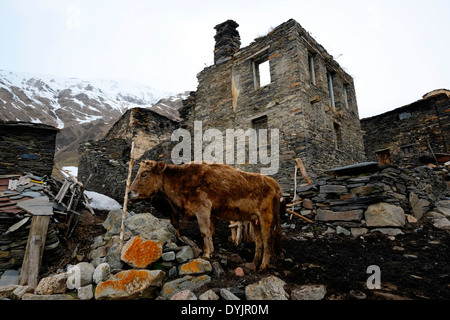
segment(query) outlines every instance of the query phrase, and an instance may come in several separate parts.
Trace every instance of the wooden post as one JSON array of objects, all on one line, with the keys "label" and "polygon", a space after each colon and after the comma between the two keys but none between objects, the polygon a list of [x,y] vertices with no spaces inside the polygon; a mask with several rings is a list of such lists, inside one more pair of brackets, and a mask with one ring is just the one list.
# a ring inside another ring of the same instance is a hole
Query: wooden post
[{"label": "wooden post", "polygon": [[36,289],[38,283],[38,279],[41,263],[43,253],[50,219],[50,216],[34,216],[33,215],[25,253],[20,275],[19,282],[20,285],[28,285]]},{"label": "wooden post", "polygon": [[124,242],[124,233],[126,216],[128,200],[128,194],[130,187],[130,185],[132,170],[134,163],[134,142],[133,140],[130,155],[130,157],[128,175],[126,183],[126,187],[123,206],[122,215],[121,227],[120,236],[120,251],[122,250]]},{"label": "wooden post", "polygon": [[295,160],[300,171],[304,179],[308,184],[309,186],[312,183],[307,173],[305,166],[303,164],[302,160],[300,158],[296,158]]}]

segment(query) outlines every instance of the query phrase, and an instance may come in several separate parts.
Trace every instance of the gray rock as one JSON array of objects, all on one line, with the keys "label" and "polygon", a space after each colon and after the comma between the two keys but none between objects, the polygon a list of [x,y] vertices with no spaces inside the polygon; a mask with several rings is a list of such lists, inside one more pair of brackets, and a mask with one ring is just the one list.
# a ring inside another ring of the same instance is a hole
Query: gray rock
[{"label": "gray rock", "polygon": [[89,263],[85,262],[81,262],[76,265],[70,268],[67,274],[68,276],[66,284],[68,289],[72,290],[73,289],[77,289],[81,287],[86,286],[92,283],[93,275],[95,269],[93,265]]},{"label": "gray rock", "polygon": [[170,299],[171,300],[198,300],[196,296],[192,291],[188,290],[183,290],[173,295]]},{"label": "gray rock", "polygon": [[390,204],[383,202],[378,203],[370,205],[365,212],[366,225],[370,227],[404,227],[406,219],[405,213],[401,207]]},{"label": "gray rock", "polygon": [[320,186],[320,193],[335,193],[342,194],[347,192],[348,190],[346,186],[340,185],[322,185],[324,186]]},{"label": "gray rock", "polygon": [[90,300],[94,298],[93,288],[92,284],[85,286],[78,289],[77,291],[78,299],[83,300]]},{"label": "gray rock", "polygon": [[441,218],[439,219],[435,219],[433,222],[433,226],[438,229],[445,230],[450,230],[450,221],[446,218]]},{"label": "gray rock", "polygon": [[436,206],[435,211],[442,214],[447,217],[450,217],[450,200],[440,200],[442,201],[438,201],[435,205]]},{"label": "gray rock", "polygon": [[211,289],[201,294],[198,298],[198,300],[219,300],[219,296],[212,290]]},{"label": "gray rock", "polygon": [[176,242],[176,232],[175,228],[171,225],[170,221],[165,219],[159,219],[155,217],[149,213],[144,213],[142,214],[137,214],[132,216],[125,221],[126,228],[130,230],[134,235],[138,235],[151,240],[155,240],[163,242]]},{"label": "gray rock", "polygon": [[371,232],[378,232],[391,236],[395,236],[400,234],[404,234],[402,230],[398,228],[375,228],[377,229],[372,229]]},{"label": "gray rock", "polygon": [[120,244],[114,244],[109,250],[105,258],[105,262],[109,264],[111,269],[122,269],[123,265],[121,258]]},{"label": "gray rock", "polygon": [[180,251],[178,251],[176,255],[176,259],[178,263],[182,263],[194,258],[194,253],[191,247],[189,246],[182,246],[181,248],[180,246]]},{"label": "gray rock", "polygon": [[221,266],[219,262],[215,261],[212,261],[211,263],[213,270],[215,276],[220,277],[225,274],[225,272]]},{"label": "gray rock", "polygon": [[348,236],[352,233],[351,232],[344,228],[340,226],[337,226],[336,229],[336,233],[338,234],[342,234]]},{"label": "gray rock", "polygon": [[419,220],[427,210],[430,203],[429,201],[422,199],[419,198],[415,193],[411,192],[409,196],[409,200],[410,206],[415,218]]},{"label": "gray rock", "polygon": [[[122,217],[122,211],[123,210],[119,209],[117,210],[113,210],[108,213],[107,217],[103,223],[102,225],[106,230],[105,237],[111,237],[111,236],[120,234],[121,229]],[[134,213],[127,212],[126,215],[128,220],[133,214],[134,216]],[[125,232],[127,231],[125,228]]]},{"label": "gray rock", "polygon": [[220,296],[225,300],[242,300],[235,295],[231,292],[229,290],[225,289],[221,288],[223,289],[220,289]]},{"label": "gray rock", "polygon": [[325,285],[303,285],[293,289],[291,293],[291,299],[294,300],[322,300],[325,296],[327,291]]},{"label": "gray rock", "polygon": [[10,270],[5,270],[0,279],[0,286],[5,286],[18,284],[19,282],[19,277],[20,275],[18,271],[16,270],[8,269]]},{"label": "gray rock", "polygon": [[93,281],[96,285],[97,284],[103,281],[107,278],[110,273],[110,267],[108,263],[100,263],[95,269],[93,275]]},{"label": "gray rock", "polygon": [[288,300],[289,296],[284,289],[285,282],[273,275],[265,278],[256,283],[251,284],[245,287],[245,296],[247,300]]},{"label": "gray rock", "polygon": [[62,294],[44,295],[37,295],[29,293],[27,293],[23,295],[22,300],[76,300],[75,298],[70,295],[66,294]]},{"label": "gray rock", "polygon": [[175,252],[171,251],[167,252],[164,252],[162,255],[162,259],[165,261],[171,261],[175,260],[176,257]]},{"label": "gray rock", "polygon": [[359,221],[362,219],[363,215],[363,210],[350,210],[346,211],[336,212],[329,210],[318,209],[317,212],[316,217],[315,219],[319,221]]},{"label": "gray rock", "polygon": [[368,231],[368,229],[366,228],[351,228],[351,230],[352,236],[357,237],[365,235]]},{"label": "gray rock", "polygon": [[175,293],[185,290],[189,290],[194,291],[204,285],[210,282],[211,278],[207,275],[204,275],[195,277],[187,275],[181,278],[173,280],[174,281],[167,282],[162,286],[160,294],[162,298],[166,299],[170,299]]}]

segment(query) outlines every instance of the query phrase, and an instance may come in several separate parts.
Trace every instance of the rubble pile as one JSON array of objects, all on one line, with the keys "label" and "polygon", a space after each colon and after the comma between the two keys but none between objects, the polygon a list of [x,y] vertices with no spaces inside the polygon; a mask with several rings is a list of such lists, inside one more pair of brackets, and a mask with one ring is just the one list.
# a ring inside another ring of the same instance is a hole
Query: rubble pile
[{"label": "rubble pile", "polygon": [[136,214],[128,211],[125,223],[125,244],[120,251],[120,231],[122,210],[111,210],[103,224],[106,232],[93,240],[88,262],[81,262],[75,265],[68,265],[54,274],[41,279],[36,289],[14,283],[0,287],[0,298],[31,300],[70,300],[74,299],[87,300],[147,299],[168,300],[188,299],[193,300],[237,300],[241,299],[254,300],[263,298],[288,300],[289,294],[284,290],[285,282],[273,275],[264,277],[260,280],[236,291],[236,288],[224,288],[204,289],[213,279],[222,277],[225,273],[222,264],[226,264],[225,258],[219,262],[212,259],[208,261],[200,257],[202,251],[195,242],[186,237],[176,238],[176,231],[167,219],[159,219],[148,213]]},{"label": "rubble pile", "polygon": [[[52,215],[52,205],[46,192],[48,187],[45,178],[43,178],[31,174],[23,176],[0,176],[0,271],[11,269],[18,269],[22,264],[25,252],[31,222],[31,218],[34,214],[43,215]],[[58,236],[57,221],[55,218],[50,220],[46,240],[44,251],[45,260],[51,263],[58,261],[62,254]]]},{"label": "rubble pile", "polygon": [[[450,180],[449,170],[450,165],[439,167],[422,166],[411,169],[405,169],[392,165],[381,167],[371,162],[329,170],[330,175],[319,178],[310,185],[305,184],[297,187],[297,202],[301,202],[296,209],[303,215],[335,227],[351,228],[355,233],[366,232],[371,228],[380,231],[392,232],[391,228],[403,228],[407,222],[416,222],[425,214],[432,211],[436,219],[444,219],[450,215],[450,211],[446,210],[449,201],[446,181]],[[402,232],[398,230],[393,232]]]}]

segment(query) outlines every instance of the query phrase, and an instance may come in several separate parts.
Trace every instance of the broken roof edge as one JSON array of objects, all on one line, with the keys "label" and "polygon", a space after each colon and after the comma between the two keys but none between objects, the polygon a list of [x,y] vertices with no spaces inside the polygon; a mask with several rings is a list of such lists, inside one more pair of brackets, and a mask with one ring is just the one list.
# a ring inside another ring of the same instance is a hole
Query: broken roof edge
[{"label": "broken roof edge", "polygon": [[[255,38],[252,42],[245,46],[240,48],[233,56],[227,57],[218,62],[206,67],[197,74],[197,78],[199,78],[201,73],[205,72],[210,69],[217,67],[229,62],[242,55],[256,47],[258,47],[258,44],[265,41],[273,35],[279,33],[279,31],[284,29],[289,32],[293,32],[297,31],[299,39],[304,42],[307,48],[322,57],[329,69],[341,75],[345,79],[347,83],[353,83],[353,76],[346,71],[344,69],[324,47],[297,21],[291,18],[275,27],[271,27],[267,34]],[[216,26],[216,27],[226,23],[233,20],[228,20]]]},{"label": "broken roof edge", "polygon": [[[450,90],[444,89],[437,89],[431,91],[423,96],[423,98],[415,101],[411,103],[393,109],[382,113],[377,115],[372,116],[360,119],[360,121],[366,121],[379,117],[406,111],[409,109],[412,109],[425,100],[438,99],[442,97],[443,98],[445,97],[450,100]],[[445,92],[440,92],[442,91],[447,91]]]},{"label": "broken roof edge", "polygon": [[58,132],[61,130],[53,126],[41,123],[36,123],[20,121],[6,121],[0,120],[0,126],[9,126],[14,127],[12,126],[21,127],[26,127],[38,129],[54,131]]}]

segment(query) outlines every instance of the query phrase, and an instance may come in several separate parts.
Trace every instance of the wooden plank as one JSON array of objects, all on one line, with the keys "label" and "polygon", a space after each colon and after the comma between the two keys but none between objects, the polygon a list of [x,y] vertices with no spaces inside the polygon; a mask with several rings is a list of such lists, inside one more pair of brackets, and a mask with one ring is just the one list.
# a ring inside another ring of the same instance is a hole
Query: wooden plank
[{"label": "wooden plank", "polygon": [[296,158],[295,160],[300,171],[304,179],[308,184],[309,185],[311,185],[312,182],[308,175],[305,167],[301,159],[300,158]]},{"label": "wooden plank", "polygon": [[24,258],[19,279],[19,285],[28,285],[36,289],[43,254],[50,218],[50,216],[34,216],[33,215],[29,234]]}]

